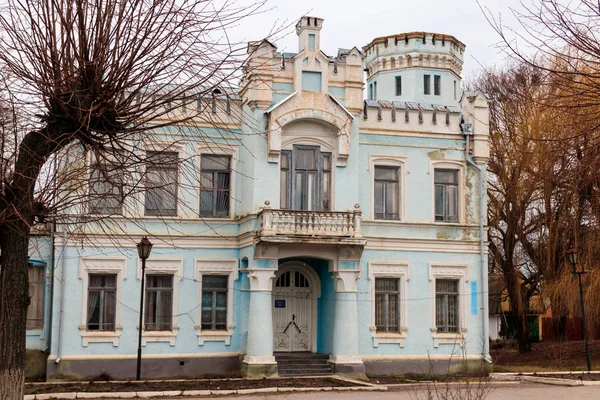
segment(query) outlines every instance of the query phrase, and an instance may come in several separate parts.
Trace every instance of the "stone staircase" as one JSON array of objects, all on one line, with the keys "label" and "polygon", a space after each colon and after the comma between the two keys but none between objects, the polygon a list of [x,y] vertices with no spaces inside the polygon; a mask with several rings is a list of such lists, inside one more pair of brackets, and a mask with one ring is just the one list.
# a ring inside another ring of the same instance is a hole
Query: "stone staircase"
[{"label": "stone staircase", "polygon": [[328,363],[329,356],[325,354],[311,353],[275,353],[274,355],[277,363],[279,376],[318,376],[333,375],[333,368],[332,364]]}]

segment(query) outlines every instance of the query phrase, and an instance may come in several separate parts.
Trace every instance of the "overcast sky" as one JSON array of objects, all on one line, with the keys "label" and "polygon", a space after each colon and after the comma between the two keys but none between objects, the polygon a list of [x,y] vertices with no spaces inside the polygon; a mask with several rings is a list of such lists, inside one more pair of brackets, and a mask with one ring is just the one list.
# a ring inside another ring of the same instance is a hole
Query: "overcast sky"
[{"label": "overcast sky", "polygon": [[[321,49],[330,56],[337,55],[337,48],[350,48],[355,46],[360,49],[376,37],[414,31],[424,31],[451,34],[467,45],[462,78],[470,78],[480,67],[479,63],[486,66],[503,64],[504,58],[494,46],[498,41],[497,35],[489,25],[475,0],[270,0],[268,6],[271,10],[242,23],[244,40],[256,40],[265,36],[275,21],[293,23],[305,14],[325,19],[321,35]],[[515,27],[519,24],[512,16],[510,7],[521,9],[520,0],[478,0],[481,5],[488,8],[497,16],[501,14],[504,25]],[[293,29],[288,29],[289,34],[275,42],[279,51],[297,52],[297,38]],[[240,0],[247,3],[252,0]]]}]

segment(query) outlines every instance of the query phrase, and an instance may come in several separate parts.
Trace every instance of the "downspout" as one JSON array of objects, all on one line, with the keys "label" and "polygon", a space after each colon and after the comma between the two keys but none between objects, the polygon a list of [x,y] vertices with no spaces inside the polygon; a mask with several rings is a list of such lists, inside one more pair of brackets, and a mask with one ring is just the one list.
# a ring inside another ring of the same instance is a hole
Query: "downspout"
[{"label": "downspout", "polygon": [[488,294],[488,283],[485,271],[486,269],[485,257],[484,226],[484,211],[485,207],[484,184],[483,168],[475,163],[470,155],[470,137],[473,136],[472,125],[468,124],[464,131],[466,139],[466,161],[478,171],[479,185],[479,222],[480,254],[480,271],[481,293],[482,333],[483,346],[482,347],[482,358],[491,365],[492,361],[489,356],[489,330],[487,314],[487,303],[486,298]]},{"label": "downspout", "polygon": [[60,310],[58,328],[58,340],[57,357],[54,364],[58,364],[60,362],[62,353],[62,338],[63,340],[62,330],[64,311],[65,284],[65,251],[67,243],[67,232],[63,232],[63,244],[61,254],[60,256],[61,260],[61,287]]},{"label": "downspout", "polygon": [[51,231],[51,264],[50,262],[51,267],[49,280],[50,280],[49,288],[48,293],[48,299],[44,301],[49,302],[48,309],[46,332],[46,342],[48,351],[51,352],[52,327],[53,309],[54,288],[54,284],[55,258],[55,243],[56,223],[53,221]]}]

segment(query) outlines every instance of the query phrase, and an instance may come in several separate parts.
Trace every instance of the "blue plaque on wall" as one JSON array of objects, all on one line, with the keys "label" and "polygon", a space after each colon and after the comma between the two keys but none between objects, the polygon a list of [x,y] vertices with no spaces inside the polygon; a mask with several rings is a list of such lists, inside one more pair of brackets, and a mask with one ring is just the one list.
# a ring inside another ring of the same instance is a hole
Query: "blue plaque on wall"
[{"label": "blue plaque on wall", "polygon": [[285,308],[286,306],[286,300],[275,300],[275,308]]}]

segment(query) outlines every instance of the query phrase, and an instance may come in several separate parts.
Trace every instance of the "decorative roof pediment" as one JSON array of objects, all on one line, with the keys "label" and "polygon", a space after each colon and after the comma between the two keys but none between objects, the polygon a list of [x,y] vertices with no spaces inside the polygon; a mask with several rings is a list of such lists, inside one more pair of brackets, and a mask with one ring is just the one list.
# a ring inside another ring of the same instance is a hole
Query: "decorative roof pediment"
[{"label": "decorative roof pediment", "polygon": [[335,133],[337,137],[337,166],[345,166],[349,155],[351,126],[354,116],[341,104],[328,94],[303,91],[304,92],[295,92],[268,108],[264,113],[269,115],[268,128],[268,161],[278,163],[281,150],[282,134],[285,126],[293,122],[304,120],[316,120],[329,126]]}]

